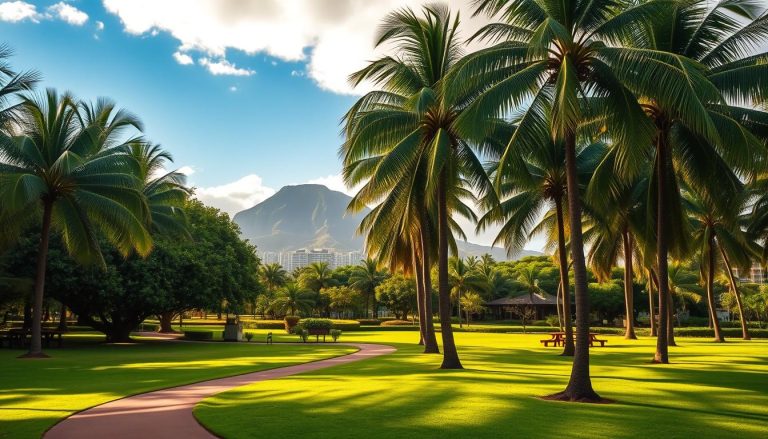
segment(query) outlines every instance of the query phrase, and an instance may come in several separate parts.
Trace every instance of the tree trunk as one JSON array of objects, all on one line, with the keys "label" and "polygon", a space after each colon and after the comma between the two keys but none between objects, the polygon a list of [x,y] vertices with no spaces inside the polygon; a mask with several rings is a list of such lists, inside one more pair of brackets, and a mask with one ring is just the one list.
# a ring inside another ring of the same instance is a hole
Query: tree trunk
[{"label": "tree trunk", "polygon": [[562,202],[562,198],[558,197],[555,201],[558,236],[558,255],[559,263],[560,285],[563,303],[562,302],[563,317],[562,324],[565,333],[564,348],[561,355],[566,356],[573,356],[575,351],[572,320],[570,306],[570,297],[568,273],[568,267],[566,243],[564,227],[564,218]]},{"label": "tree trunk", "polygon": [[738,286],[734,277],[731,265],[729,259],[722,246],[719,246],[720,250],[729,280],[731,289],[734,293],[736,300],[739,313],[742,330],[742,338],[745,340],[752,340],[748,330],[747,324],[740,293]]},{"label": "tree trunk", "polygon": [[668,237],[665,211],[667,204],[667,170],[669,159],[666,142],[666,129],[661,129],[657,141],[657,158],[656,162],[657,184],[657,219],[657,258],[659,305],[659,325],[654,363],[669,364],[667,327],[668,315],[667,307],[669,294],[668,277]]},{"label": "tree trunk", "polygon": [[424,300],[425,328],[425,338],[424,353],[434,353],[439,354],[440,352],[437,342],[434,327],[432,301],[432,286],[430,269],[431,267],[429,249],[429,228],[422,211],[420,221],[420,242],[421,256],[420,260],[421,264],[420,268],[422,275],[422,279],[425,298]]},{"label": "tree trunk", "polygon": [[710,234],[707,244],[707,256],[708,260],[706,285],[708,302],[710,313],[712,319],[714,332],[714,342],[724,342],[725,340],[722,334],[716,311],[716,306],[714,294],[714,275],[715,271],[714,242],[714,236]]},{"label": "tree trunk", "polygon": [[419,268],[420,263],[419,263],[416,250],[412,251],[412,260],[416,283],[417,297],[417,308],[419,320],[419,331],[420,335],[418,345],[425,345],[425,326],[424,306],[425,308],[424,300],[425,296],[424,292],[424,288],[421,270]]},{"label": "tree trunk", "polygon": [[57,329],[60,331],[65,332],[68,330],[67,323],[67,307],[66,305],[62,303],[60,309],[60,313],[58,327]]},{"label": "tree trunk", "polygon": [[30,347],[28,353],[22,356],[26,358],[46,358],[48,356],[42,352],[42,312],[44,293],[44,288],[47,265],[47,257],[49,246],[49,240],[52,212],[52,202],[48,200],[44,200],[43,205],[43,217],[40,243],[38,252],[35,283],[33,309]]},{"label": "tree trunk", "polygon": [[461,306],[460,302],[461,298],[461,289],[458,290],[457,299],[457,314],[460,328],[463,328],[461,314]]},{"label": "tree trunk", "polygon": [[654,285],[654,281],[650,270],[647,270],[648,278],[648,288],[649,310],[649,316],[650,336],[655,337],[657,334],[657,330],[654,307],[655,305],[653,297],[654,295],[653,289]]},{"label": "tree trunk", "polygon": [[668,346],[677,346],[674,335],[674,328],[675,324],[674,317],[675,310],[673,298],[671,294],[667,296],[667,310],[668,314],[667,323],[667,342]]},{"label": "tree trunk", "polygon": [[571,234],[570,238],[575,284],[576,314],[576,332],[573,364],[569,383],[564,391],[550,397],[555,399],[584,402],[595,402],[601,400],[600,396],[593,390],[590,374],[589,363],[589,298],[587,288],[587,277],[583,246],[581,208],[579,186],[576,163],[576,141],[574,131],[566,134],[565,144],[566,170],[569,214]]},{"label": "tree trunk", "polygon": [[175,313],[171,312],[166,312],[158,315],[160,326],[159,333],[173,333],[175,332],[172,327],[172,324]]},{"label": "tree trunk", "polygon": [[623,239],[624,261],[625,268],[624,273],[625,311],[625,339],[637,339],[634,329],[634,313],[633,280],[633,263],[632,246],[633,248],[632,238],[626,227],[622,235]]},{"label": "tree trunk", "polygon": [[438,194],[438,284],[440,320],[443,345],[443,359],[441,369],[462,369],[462,367],[455,344],[451,322],[452,313],[451,313],[450,290],[448,279],[448,234],[450,233],[447,208],[447,175],[444,168],[439,177]]},{"label": "tree trunk", "polygon": [[557,305],[556,307],[558,316],[558,320],[559,330],[562,332],[564,329],[563,319],[562,304],[562,282],[559,282],[558,285],[556,300]]}]

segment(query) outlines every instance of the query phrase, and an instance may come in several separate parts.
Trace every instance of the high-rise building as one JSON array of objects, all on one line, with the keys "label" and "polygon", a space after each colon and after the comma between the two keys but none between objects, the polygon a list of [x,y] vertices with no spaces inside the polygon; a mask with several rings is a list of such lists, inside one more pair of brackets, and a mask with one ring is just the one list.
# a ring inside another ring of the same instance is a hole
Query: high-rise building
[{"label": "high-rise building", "polygon": [[768,275],[761,265],[756,263],[747,271],[742,271],[737,268],[733,268],[734,276],[742,282],[746,282],[764,284],[768,279]]}]

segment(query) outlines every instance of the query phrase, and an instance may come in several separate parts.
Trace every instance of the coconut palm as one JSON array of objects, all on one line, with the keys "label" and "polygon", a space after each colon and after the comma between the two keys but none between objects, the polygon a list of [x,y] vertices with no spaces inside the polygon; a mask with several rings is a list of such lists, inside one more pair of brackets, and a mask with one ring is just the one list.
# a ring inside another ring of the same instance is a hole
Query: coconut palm
[{"label": "coconut palm", "polygon": [[333,272],[328,263],[322,262],[315,262],[308,265],[299,277],[299,282],[302,287],[315,293],[314,302],[315,309],[317,313],[322,314],[327,306],[321,293],[322,289],[330,287],[337,286],[339,282],[332,276]]},{"label": "coconut palm", "polygon": [[[461,368],[450,322],[451,307],[448,274],[448,259],[452,230],[450,198],[470,186],[482,197],[493,190],[476,153],[485,146],[486,139],[499,136],[505,123],[497,120],[488,122],[495,128],[487,134],[473,138],[460,135],[454,124],[471,96],[467,94],[447,99],[444,88],[444,78],[462,55],[457,30],[460,22],[443,6],[433,5],[424,7],[420,16],[408,8],[391,13],[381,26],[376,45],[393,45],[399,56],[380,58],[350,77],[355,84],[368,80],[384,89],[369,93],[356,102],[345,118],[346,140],[341,152],[345,165],[356,163],[368,168],[369,179],[356,198],[360,206],[380,200],[402,180],[421,181],[422,185],[417,189],[424,195],[424,204],[416,207],[434,213],[437,225],[430,237],[438,237],[438,290],[440,301],[441,332],[444,346],[442,368]],[[412,201],[405,191],[402,196]]]},{"label": "coconut palm", "polygon": [[[637,53],[619,45],[624,41],[643,42],[647,40],[644,29],[646,23],[664,13],[666,3],[654,1],[639,3],[630,0],[605,2],[582,0],[559,2],[543,0],[477,0],[477,12],[504,20],[483,28],[476,36],[502,42],[492,47],[476,52],[457,68],[450,89],[458,93],[474,90],[476,98],[457,123],[462,131],[485,130],[483,120],[501,113],[520,110],[519,106],[527,102],[516,131],[499,163],[498,185],[502,181],[506,167],[511,165],[513,153],[532,151],[541,146],[540,139],[550,136],[565,149],[570,239],[575,286],[577,331],[574,360],[571,378],[565,391],[551,397],[566,400],[599,400],[592,388],[589,373],[589,311],[586,266],[583,249],[581,200],[579,196],[576,161],[577,139],[581,128],[589,137],[606,133],[621,149],[622,156],[637,160],[652,139],[653,129],[632,93],[615,71],[630,54],[640,64],[636,69],[647,83],[669,85],[676,89],[685,77],[660,54],[648,52]],[[621,172],[632,173],[635,162],[628,159]]]},{"label": "coconut palm", "polygon": [[280,291],[278,297],[276,297],[270,305],[272,309],[282,314],[288,312],[292,315],[297,315],[298,312],[308,313],[315,305],[313,298],[313,293],[294,282],[289,282]]},{"label": "coconut palm", "polygon": [[484,286],[482,280],[470,267],[462,258],[454,257],[449,260],[450,279],[451,289],[451,295],[453,299],[457,304],[457,315],[459,319],[460,327],[463,327],[461,316],[462,296],[469,293],[476,293],[483,290]]},{"label": "coconut palm", "polygon": [[260,267],[259,274],[261,281],[267,289],[269,291],[273,292],[285,286],[288,282],[288,274],[279,263],[272,263],[271,264],[267,264]]},{"label": "coconut palm", "polygon": [[80,262],[104,265],[97,236],[103,235],[125,256],[134,251],[143,256],[148,254],[152,247],[152,240],[146,227],[150,213],[142,192],[137,163],[120,140],[125,129],[140,129],[141,123],[130,114],[116,109],[111,102],[102,99],[92,106],[78,105],[72,97],[49,90],[43,95],[23,98],[18,107],[17,129],[10,135],[0,137],[0,203],[16,222],[38,219],[42,227],[35,282],[32,339],[28,356],[43,356],[41,345],[41,324],[44,286],[49,238],[52,231],[59,233],[71,256]]},{"label": "coconut palm", "polygon": [[379,262],[373,258],[367,258],[359,265],[355,266],[349,279],[349,285],[364,294],[366,298],[366,314],[370,311],[373,318],[377,318],[377,307],[375,297],[375,288],[386,278],[386,273],[379,269]]},{"label": "coconut palm", "polygon": [[13,51],[5,44],[0,44],[0,127],[7,128],[6,124],[13,116],[13,111],[16,107],[16,99],[20,93],[31,90],[40,81],[40,76],[37,72],[31,71],[18,73],[8,64],[8,59],[13,55]]},{"label": "coconut palm", "polygon": [[470,318],[472,314],[481,313],[484,309],[484,301],[478,293],[474,292],[469,292],[460,299],[460,300],[466,316],[466,323],[469,328],[470,322]]}]

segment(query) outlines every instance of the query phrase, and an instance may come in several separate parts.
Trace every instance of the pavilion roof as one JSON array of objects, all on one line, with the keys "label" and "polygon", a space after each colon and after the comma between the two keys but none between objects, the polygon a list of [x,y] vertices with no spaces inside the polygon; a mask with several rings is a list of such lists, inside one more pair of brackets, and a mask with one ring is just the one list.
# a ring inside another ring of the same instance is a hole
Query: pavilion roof
[{"label": "pavilion roof", "polygon": [[557,298],[545,292],[539,292],[532,295],[526,294],[514,297],[506,297],[497,299],[486,303],[487,306],[522,306],[531,305],[535,306],[542,305],[555,305],[562,302],[562,300],[557,300]]}]

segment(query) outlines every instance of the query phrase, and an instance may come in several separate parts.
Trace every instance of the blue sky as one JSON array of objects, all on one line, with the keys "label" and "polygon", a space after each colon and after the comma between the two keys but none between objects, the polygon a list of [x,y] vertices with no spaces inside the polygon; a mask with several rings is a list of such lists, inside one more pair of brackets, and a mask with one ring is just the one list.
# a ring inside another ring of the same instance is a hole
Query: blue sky
[{"label": "blue sky", "polygon": [[[380,53],[373,49],[374,32],[382,17],[397,7],[418,5],[428,0],[42,0],[0,0],[0,41],[16,51],[11,63],[17,70],[36,69],[44,76],[43,86],[69,91],[86,100],[105,95],[142,118],[146,136],[173,153],[176,167],[186,171],[199,199],[232,214],[262,201],[284,185],[313,182],[351,193],[341,182],[337,151],[341,142],[339,122],[344,113],[365,88],[352,90],[345,78]],[[464,227],[472,242],[491,243],[495,229],[474,237],[469,224]],[[467,0],[450,0],[450,7],[462,10],[462,17],[470,17]],[[484,22],[464,18],[464,34],[468,36]],[[539,249],[542,243],[533,243],[530,248]]]}]

